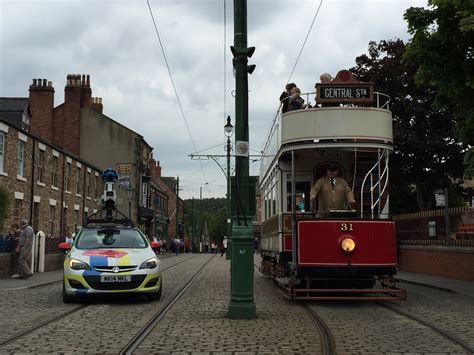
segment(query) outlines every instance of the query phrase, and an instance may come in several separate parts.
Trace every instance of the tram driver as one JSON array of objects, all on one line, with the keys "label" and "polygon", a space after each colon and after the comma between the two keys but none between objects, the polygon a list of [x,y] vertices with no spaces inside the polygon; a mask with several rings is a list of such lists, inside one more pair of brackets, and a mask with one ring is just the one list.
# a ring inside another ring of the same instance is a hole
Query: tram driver
[{"label": "tram driver", "polygon": [[316,205],[315,204],[317,198],[318,204],[318,216],[322,217],[328,214],[332,210],[338,210],[345,209],[347,205],[355,204],[354,194],[345,179],[338,177],[339,170],[336,164],[329,164],[327,168],[327,175],[319,178],[311,189],[310,196],[311,207],[313,211]]}]

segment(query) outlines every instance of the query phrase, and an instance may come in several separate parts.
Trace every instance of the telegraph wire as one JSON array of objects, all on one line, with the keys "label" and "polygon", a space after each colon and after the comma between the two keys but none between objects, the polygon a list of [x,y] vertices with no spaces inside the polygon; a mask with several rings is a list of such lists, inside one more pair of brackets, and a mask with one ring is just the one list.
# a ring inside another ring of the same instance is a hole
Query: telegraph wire
[{"label": "telegraph wire", "polygon": [[[167,59],[165,52],[159,33],[155,20],[149,1],[147,0],[147,3],[156,33],[161,49],[169,75],[174,91],[182,117],[184,120],[187,131],[193,146],[194,150],[197,150],[195,143],[190,130],[188,124],[181,102],[175,85],[174,81]],[[201,170],[205,181],[207,181],[207,179],[201,161],[200,163]]]},{"label": "telegraph wire", "polygon": [[313,18],[312,22],[310,26],[306,36],[304,40],[298,55],[296,61],[290,74],[288,79],[287,84],[289,83],[296,67],[298,63],[305,46],[310,34],[316,19],[318,15],[323,2],[323,0],[320,0],[320,3]]},{"label": "telegraph wire", "polygon": [[[294,65],[292,69],[286,84],[288,84],[289,83],[303,51],[312,29],[316,19],[318,15],[323,2],[323,0],[320,0],[320,2],[314,16],[300,50]],[[263,154],[269,143],[269,140],[276,120],[278,116],[278,114],[280,110],[280,104],[273,119],[269,130],[267,135],[267,139],[264,144],[261,153]]]}]

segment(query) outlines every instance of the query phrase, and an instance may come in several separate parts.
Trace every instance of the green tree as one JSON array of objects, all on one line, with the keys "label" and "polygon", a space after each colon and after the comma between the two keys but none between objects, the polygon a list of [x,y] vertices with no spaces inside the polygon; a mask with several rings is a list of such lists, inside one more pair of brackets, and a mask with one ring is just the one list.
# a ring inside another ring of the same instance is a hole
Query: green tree
[{"label": "green tree", "polygon": [[435,108],[433,104],[433,90],[426,85],[416,86],[415,81],[415,75],[418,68],[414,63],[401,61],[406,47],[401,39],[369,43],[368,54],[364,54],[356,58],[356,67],[350,69],[359,80],[373,82],[376,90],[387,94],[391,97],[390,108],[393,114],[394,130],[394,153],[391,158],[390,164],[391,174],[390,180],[392,213],[413,212],[413,204],[409,201],[415,201],[421,211],[431,209],[434,201],[433,194],[434,190],[446,187],[458,188],[453,179],[462,178],[462,156],[463,146],[453,136],[454,119],[452,114],[444,109]]},{"label": "green tree", "polygon": [[[189,232],[192,225],[193,213],[194,215],[195,231],[197,230],[201,232],[203,231],[205,222],[207,222],[210,241],[211,240],[218,242],[222,240],[223,236],[226,235],[227,203],[225,198],[210,198],[200,200],[194,199],[194,202],[191,200],[185,200],[185,210],[187,211],[185,223],[186,229]],[[194,203],[194,209],[192,207]]]},{"label": "green tree", "polygon": [[421,85],[433,87],[436,107],[453,112],[456,122],[455,130],[458,138],[470,147],[465,151],[464,162],[466,166],[465,176],[470,178],[474,177],[474,152],[472,148],[474,144],[474,113],[472,101],[474,96],[474,55],[473,51],[474,37],[474,0],[428,0],[429,8],[410,7],[405,13],[404,17],[408,24],[408,32],[414,36],[404,55],[405,60],[416,63],[418,70],[416,74],[416,82]]},{"label": "green tree", "polygon": [[8,193],[4,188],[0,187],[0,228],[2,228],[5,220],[7,216],[9,208],[9,197]]}]

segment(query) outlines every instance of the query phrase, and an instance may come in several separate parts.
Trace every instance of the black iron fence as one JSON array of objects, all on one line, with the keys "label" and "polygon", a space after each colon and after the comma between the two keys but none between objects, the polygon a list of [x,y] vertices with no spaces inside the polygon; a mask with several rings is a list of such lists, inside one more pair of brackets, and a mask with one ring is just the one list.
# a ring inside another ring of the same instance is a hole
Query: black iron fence
[{"label": "black iron fence", "polygon": [[447,210],[443,209],[394,216],[393,218],[396,224],[397,238],[401,244],[424,245],[437,245],[474,246],[474,208],[468,206],[464,207],[459,207],[451,208]]}]

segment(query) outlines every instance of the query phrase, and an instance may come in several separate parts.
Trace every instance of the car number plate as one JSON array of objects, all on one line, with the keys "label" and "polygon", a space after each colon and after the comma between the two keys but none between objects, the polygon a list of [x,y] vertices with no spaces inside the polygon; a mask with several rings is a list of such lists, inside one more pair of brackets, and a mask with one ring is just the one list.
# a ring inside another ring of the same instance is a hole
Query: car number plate
[{"label": "car number plate", "polygon": [[131,276],[129,275],[101,275],[101,282],[131,282]]}]

